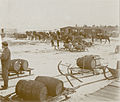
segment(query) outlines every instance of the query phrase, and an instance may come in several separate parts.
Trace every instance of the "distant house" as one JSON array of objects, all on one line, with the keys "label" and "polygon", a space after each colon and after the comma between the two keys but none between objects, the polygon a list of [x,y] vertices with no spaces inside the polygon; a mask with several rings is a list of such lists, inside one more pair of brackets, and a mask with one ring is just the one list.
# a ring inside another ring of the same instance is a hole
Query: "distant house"
[{"label": "distant house", "polygon": [[64,31],[65,34],[69,34],[74,32],[78,30],[77,29],[76,27],[68,26],[66,27],[60,28],[60,32],[63,33]]},{"label": "distant house", "polygon": [[69,34],[75,32],[79,32],[77,33],[82,32],[86,34],[96,34],[100,33],[107,34],[112,33],[118,31],[118,27],[116,26],[84,26],[80,27],[76,26],[69,26],[61,28],[60,27],[60,32],[64,32],[65,34]]},{"label": "distant house", "polygon": [[93,34],[102,33],[104,32],[100,29],[95,27],[93,28],[94,27],[85,26],[81,27],[75,26],[76,27],[68,26],[66,27],[60,28],[60,32],[63,33],[67,34],[74,33],[74,32],[86,34],[87,36],[91,36]]}]

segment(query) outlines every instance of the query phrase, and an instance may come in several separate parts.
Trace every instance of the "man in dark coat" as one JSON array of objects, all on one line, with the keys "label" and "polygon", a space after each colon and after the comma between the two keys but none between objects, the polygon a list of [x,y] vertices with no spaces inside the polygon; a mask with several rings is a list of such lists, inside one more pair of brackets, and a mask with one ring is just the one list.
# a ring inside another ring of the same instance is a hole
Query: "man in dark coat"
[{"label": "man in dark coat", "polygon": [[3,51],[1,57],[0,56],[1,60],[2,72],[2,76],[4,83],[4,84],[2,87],[1,85],[2,89],[7,89],[8,87],[8,70],[10,66],[11,54],[11,53],[8,47],[8,43],[5,41],[3,42],[2,43],[2,47]]},{"label": "man in dark coat", "polygon": [[57,48],[59,49],[60,37],[60,33],[61,32],[57,31]]}]

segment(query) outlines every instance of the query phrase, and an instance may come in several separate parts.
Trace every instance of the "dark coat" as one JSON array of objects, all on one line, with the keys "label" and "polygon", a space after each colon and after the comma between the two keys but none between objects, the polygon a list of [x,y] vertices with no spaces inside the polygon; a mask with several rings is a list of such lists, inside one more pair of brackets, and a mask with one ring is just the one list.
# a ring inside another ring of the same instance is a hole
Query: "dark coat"
[{"label": "dark coat", "polygon": [[4,81],[4,87],[6,87],[7,89],[8,85],[8,71],[10,66],[11,54],[11,53],[8,47],[6,47],[3,51],[1,56],[1,60],[2,72],[2,77]]},{"label": "dark coat", "polygon": [[8,47],[6,47],[3,51],[2,53],[1,60],[2,69],[7,69],[8,70],[10,66],[11,54],[11,53]]}]

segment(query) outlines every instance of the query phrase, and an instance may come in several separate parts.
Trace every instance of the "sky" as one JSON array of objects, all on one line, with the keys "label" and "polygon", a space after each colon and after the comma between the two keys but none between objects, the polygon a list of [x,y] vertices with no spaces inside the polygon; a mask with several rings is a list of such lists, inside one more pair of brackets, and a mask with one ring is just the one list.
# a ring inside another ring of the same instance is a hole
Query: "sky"
[{"label": "sky", "polygon": [[69,26],[74,26],[77,24],[78,26],[87,25],[118,25],[119,23],[119,0],[0,0],[0,28],[16,28],[19,30],[17,31],[32,30],[49,30],[58,29],[62,27]]}]

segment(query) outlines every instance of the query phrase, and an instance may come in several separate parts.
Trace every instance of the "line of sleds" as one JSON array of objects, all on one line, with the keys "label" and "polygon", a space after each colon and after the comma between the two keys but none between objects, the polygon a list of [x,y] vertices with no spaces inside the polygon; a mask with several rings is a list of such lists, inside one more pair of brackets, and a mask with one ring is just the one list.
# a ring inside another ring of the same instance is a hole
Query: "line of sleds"
[{"label": "line of sleds", "polygon": [[36,80],[19,80],[15,88],[15,92],[12,93],[2,98],[7,102],[8,99],[9,101],[10,102],[36,102],[56,102],[61,102],[66,100],[70,98],[69,95],[75,93],[77,89],[81,87],[81,85],[75,86],[74,88],[74,86],[70,78],[71,78],[80,82],[81,83],[84,81],[79,77],[75,76],[78,75],[80,75],[84,77],[85,78],[93,76],[102,74],[104,75],[104,79],[93,81],[83,84],[83,86],[89,84],[95,83],[100,81],[113,79],[119,77],[118,73],[118,69],[112,69],[107,66],[107,65],[105,66],[101,65],[101,57],[98,55],[86,55],[82,57],[79,57],[76,61],[76,65],[75,67],[68,63],[63,64],[61,60],[58,64],[58,71],[60,72],[61,76],[64,76],[70,84],[72,87],[73,88],[68,88],[64,87],[64,82],[58,78],[51,77],[47,76],[38,76],[34,79]]}]

